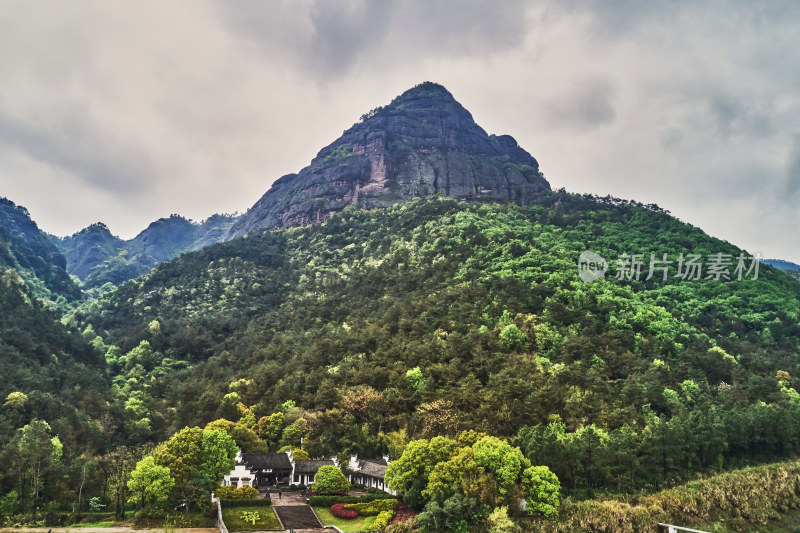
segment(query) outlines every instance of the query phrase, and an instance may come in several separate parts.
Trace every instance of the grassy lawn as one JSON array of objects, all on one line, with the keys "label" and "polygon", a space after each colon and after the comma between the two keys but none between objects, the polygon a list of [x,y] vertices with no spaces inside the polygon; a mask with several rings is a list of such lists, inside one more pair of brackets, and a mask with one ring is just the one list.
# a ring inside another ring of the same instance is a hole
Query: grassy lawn
[{"label": "grassy lawn", "polygon": [[117,523],[113,520],[109,521],[103,521],[90,523],[88,522],[72,524],[68,527],[72,528],[96,528],[109,527],[115,523]]},{"label": "grassy lawn", "polygon": [[365,517],[359,516],[352,519],[345,519],[339,518],[333,515],[329,507],[314,507],[314,508],[324,525],[333,525],[338,527],[346,533],[354,533],[365,529],[370,526],[375,519],[374,516]]},{"label": "grassy lawn", "polygon": [[[216,524],[216,517],[211,518],[201,511],[195,510],[188,513],[183,511],[173,511],[169,513],[163,518],[155,518],[136,520],[135,525],[141,527],[145,527],[160,528],[164,527],[181,528],[213,528]],[[131,519],[133,513],[126,515]]]},{"label": "grassy lawn", "polygon": [[[276,530],[281,529],[280,524],[272,508],[264,506],[256,507],[235,507],[227,508],[223,507],[223,519],[229,531],[264,530]],[[242,512],[258,512],[259,518],[255,523],[247,522],[242,519]]]}]

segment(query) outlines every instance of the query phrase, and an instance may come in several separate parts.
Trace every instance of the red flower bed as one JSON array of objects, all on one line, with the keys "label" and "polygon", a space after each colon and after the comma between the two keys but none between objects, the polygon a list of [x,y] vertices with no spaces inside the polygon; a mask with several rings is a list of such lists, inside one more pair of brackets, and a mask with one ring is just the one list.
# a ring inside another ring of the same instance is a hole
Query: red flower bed
[{"label": "red flower bed", "polygon": [[409,507],[404,503],[398,502],[395,508],[395,514],[393,518],[390,523],[393,524],[399,522],[407,522],[411,520],[416,517],[419,513],[415,511]]},{"label": "red flower bed", "polygon": [[348,519],[356,518],[358,516],[358,512],[354,510],[345,509],[345,503],[341,503],[339,504],[335,504],[331,506],[331,511],[333,515],[339,518]]}]

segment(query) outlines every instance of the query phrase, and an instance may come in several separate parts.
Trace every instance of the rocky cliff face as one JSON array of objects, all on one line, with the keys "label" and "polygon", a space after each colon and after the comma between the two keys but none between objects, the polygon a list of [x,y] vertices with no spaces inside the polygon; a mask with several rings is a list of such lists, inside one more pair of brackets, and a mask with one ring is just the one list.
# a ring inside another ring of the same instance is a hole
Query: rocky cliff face
[{"label": "rocky cliff face", "polygon": [[551,188],[540,172],[537,161],[508,135],[496,136],[487,134],[442,85],[426,82],[406,91],[386,106],[367,113],[335,142],[321,150],[308,167],[277,180],[261,199],[233,225],[227,238],[234,238],[256,231],[321,222],[332,213],[352,204],[367,208],[386,206],[416,197],[438,194],[466,199],[481,198],[528,203],[539,193]]}]

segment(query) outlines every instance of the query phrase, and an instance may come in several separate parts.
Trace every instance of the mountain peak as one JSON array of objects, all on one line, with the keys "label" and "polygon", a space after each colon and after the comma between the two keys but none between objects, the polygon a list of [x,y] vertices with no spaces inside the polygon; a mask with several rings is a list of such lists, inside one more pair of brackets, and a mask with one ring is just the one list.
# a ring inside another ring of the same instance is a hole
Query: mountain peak
[{"label": "mountain peak", "polygon": [[259,201],[232,226],[228,238],[234,238],[255,231],[320,222],[335,212],[353,204],[365,208],[384,207],[418,197],[438,194],[465,199],[477,198],[528,203],[550,186],[539,171],[538,162],[509,136],[491,136],[475,123],[472,116],[444,86],[431,82],[424,82],[404,92],[385,106],[370,110],[338,139],[320,151],[308,167],[295,174],[290,174],[278,179]]},{"label": "mountain peak", "polygon": [[392,103],[408,100],[426,98],[437,98],[450,100],[455,102],[455,98],[453,96],[443,85],[429,81],[425,81],[407,90],[394,99]]}]

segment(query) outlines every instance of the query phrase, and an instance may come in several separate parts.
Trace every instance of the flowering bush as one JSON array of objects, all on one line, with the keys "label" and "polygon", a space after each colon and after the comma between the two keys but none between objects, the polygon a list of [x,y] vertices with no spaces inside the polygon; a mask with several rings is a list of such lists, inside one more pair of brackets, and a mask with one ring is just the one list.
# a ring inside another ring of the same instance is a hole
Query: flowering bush
[{"label": "flowering bush", "polygon": [[345,509],[345,503],[341,503],[339,504],[335,504],[331,506],[331,511],[333,515],[339,518],[348,519],[356,518],[358,516],[358,512],[354,510]]}]

